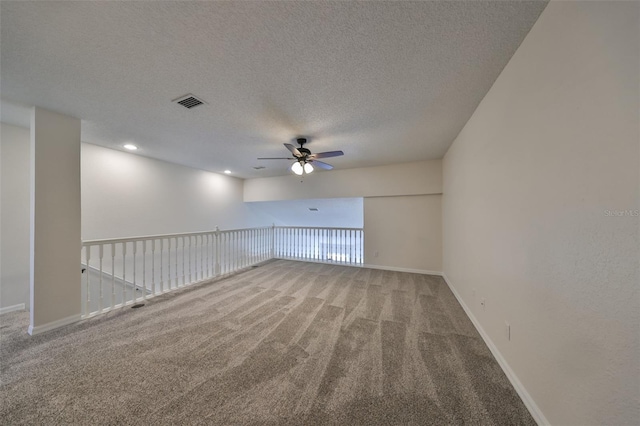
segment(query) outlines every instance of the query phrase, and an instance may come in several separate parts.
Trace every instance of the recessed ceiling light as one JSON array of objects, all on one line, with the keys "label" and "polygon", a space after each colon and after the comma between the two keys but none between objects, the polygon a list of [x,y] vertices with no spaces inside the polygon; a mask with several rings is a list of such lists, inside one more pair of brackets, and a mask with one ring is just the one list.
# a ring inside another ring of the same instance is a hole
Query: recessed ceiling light
[{"label": "recessed ceiling light", "polygon": [[224,173],[227,174],[231,174],[231,171],[229,170],[225,170]]},{"label": "recessed ceiling light", "polygon": [[125,144],[123,147],[128,150],[134,151],[138,149],[139,148],[135,145],[131,144]]}]

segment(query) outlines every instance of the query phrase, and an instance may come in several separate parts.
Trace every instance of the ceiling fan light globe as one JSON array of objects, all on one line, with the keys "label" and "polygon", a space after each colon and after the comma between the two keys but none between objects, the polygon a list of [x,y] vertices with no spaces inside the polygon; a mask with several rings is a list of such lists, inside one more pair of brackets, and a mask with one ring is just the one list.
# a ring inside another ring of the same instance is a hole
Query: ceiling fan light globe
[{"label": "ceiling fan light globe", "polygon": [[301,162],[294,162],[291,167],[291,170],[297,175],[302,175],[304,171],[303,166],[299,163]]},{"label": "ceiling fan light globe", "polygon": [[314,169],[312,165],[309,163],[305,163],[304,166],[304,172],[308,174],[312,173]]}]

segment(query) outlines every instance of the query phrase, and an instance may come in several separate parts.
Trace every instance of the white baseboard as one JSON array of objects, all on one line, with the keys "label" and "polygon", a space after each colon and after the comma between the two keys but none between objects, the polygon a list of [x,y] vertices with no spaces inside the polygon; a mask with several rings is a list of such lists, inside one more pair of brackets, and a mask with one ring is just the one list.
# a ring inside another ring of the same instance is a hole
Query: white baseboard
[{"label": "white baseboard", "polygon": [[18,304],[10,306],[0,308],[0,314],[3,314],[11,312],[20,311],[25,310],[25,303],[20,303],[22,304]]},{"label": "white baseboard", "polygon": [[45,324],[37,326],[30,325],[28,329],[28,334],[33,335],[40,334],[44,332],[68,325],[81,320],[81,315],[77,314],[58,320]]},{"label": "white baseboard", "polygon": [[404,268],[400,267],[384,266],[367,264],[363,264],[362,267],[374,269],[393,271],[413,273],[431,275],[442,276],[442,272],[438,271],[423,270],[419,269]]},{"label": "white baseboard", "polygon": [[538,425],[551,425],[524,386],[520,381],[489,336],[482,327],[474,315],[444,273],[442,273],[443,278],[452,292],[479,333],[511,383],[534,419]]}]

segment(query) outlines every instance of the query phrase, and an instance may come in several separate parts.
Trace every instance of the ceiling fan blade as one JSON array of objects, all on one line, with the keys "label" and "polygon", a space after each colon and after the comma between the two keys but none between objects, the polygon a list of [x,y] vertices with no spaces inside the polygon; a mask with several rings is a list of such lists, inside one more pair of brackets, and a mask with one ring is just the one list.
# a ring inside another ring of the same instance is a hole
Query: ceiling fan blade
[{"label": "ceiling fan blade", "polygon": [[285,147],[296,157],[301,157],[302,155],[298,149],[294,146],[292,144],[284,143]]},{"label": "ceiling fan blade", "polygon": [[328,151],[330,152],[326,152],[316,153],[311,155],[310,158],[314,159],[317,158],[324,158],[335,157],[344,155],[343,151]]},{"label": "ceiling fan blade", "polygon": [[276,158],[256,158],[259,160],[292,160],[296,160],[296,158],[278,157]]},{"label": "ceiling fan blade", "polygon": [[333,169],[333,166],[329,164],[325,163],[321,161],[315,160],[310,160],[309,162],[313,164],[313,166],[321,168],[326,170],[330,170]]}]

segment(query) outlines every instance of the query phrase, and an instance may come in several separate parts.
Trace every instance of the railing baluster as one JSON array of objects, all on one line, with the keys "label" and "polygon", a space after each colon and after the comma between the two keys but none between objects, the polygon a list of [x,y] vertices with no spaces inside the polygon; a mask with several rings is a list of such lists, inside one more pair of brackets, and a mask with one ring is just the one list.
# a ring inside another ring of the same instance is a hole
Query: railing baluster
[{"label": "railing baluster", "polygon": [[244,258],[243,249],[244,248],[243,241],[243,231],[238,231],[238,270],[242,269],[244,265],[243,262],[243,256]]},{"label": "railing baluster", "polygon": [[255,264],[261,261],[261,255],[260,250],[255,248],[260,246],[256,244],[259,240],[260,233],[260,229],[254,229],[248,231],[247,240],[247,249],[249,261],[247,266]]},{"label": "railing baluster", "polygon": [[239,231],[234,231],[234,239],[235,243],[234,250],[235,257],[234,268],[234,272],[240,269],[240,235]]},{"label": "railing baluster", "polygon": [[238,256],[238,267],[237,269],[239,270],[243,268],[243,234],[242,230],[237,232],[238,236],[238,252],[237,250]]},{"label": "railing baluster", "polygon": [[126,248],[127,244],[125,241],[122,245],[122,256],[123,264],[122,289],[123,287],[122,294],[122,302],[121,307],[124,307],[126,302],[126,293],[127,295],[126,288]]},{"label": "railing baluster", "polygon": [[250,232],[247,230],[243,230],[244,237],[243,240],[243,248],[244,268],[248,267],[251,263],[250,236]]},{"label": "railing baluster", "polygon": [[206,264],[205,262],[206,270],[206,278],[210,278],[210,259],[209,240],[209,236],[210,235],[206,234],[202,237],[205,238],[206,258]]},{"label": "railing baluster", "polygon": [[[197,245],[199,252],[200,264],[198,269],[197,270],[200,274],[199,280],[203,280],[203,259],[202,255],[203,251],[202,246],[202,237],[201,235],[199,239],[200,241],[199,246],[197,243]],[[198,240],[198,236],[196,236],[196,243]],[[196,281],[198,281],[198,278],[196,278]]]},{"label": "railing baluster", "polygon": [[192,240],[191,236],[188,236],[187,243],[188,241],[188,264],[189,270],[188,274],[189,278],[189,283],[190,285],[193,281],[193,276],[192,271],[193,273],[192,260]]},{"label": "railing baluster", "polygon": [[146,292],[147,294],[146,285],[146,254],[147,240],[143,240],[142,243],[142,294],[143,300],[147,301],[146,300]]},{"label": "railing baluster", "polygon": [[104,253],[103,244],[99,244],[99,264],[100,276],[99,283],[100,287],[99,292],[99,307],[98,311],[102,313],[103,307],[103,257]]},{"label": "railing baluster", "polygon": [[224,271],[223,272],[225,275],[228,274],[229,269],[230,251],[229,252],[230,244],[230,235],[228,232],[224,232],[226,233],[223,233],[223,250],[222,252],[224,257],[223,266]]},{"label": "railing baluster", "polygon": [[160,274],[160,293],[164,293],[164,238],[160,238],[160,270],[158,271]]},{"label": "railing baluster", "polygon": [[351,229],[349,230],[350,240],[349,246],[350,256],[350,264],[355,264],[355,230]]},{"label": "railing baluster", "polygon": [[178,266],[178,255],[179,251],[178,246],[179,248],[178,241],[178,237],[174,237],[175,245],[175,252],[174,261],[175,287],[178,288],[180,287],[179,279]]},{"label": "railing baluster", "polygon": [[135,303],[137,299],[136,274],[136,268],[137,246],[137,242],[135,241],[131,244],[133,244],[133,277],[132,284],[133,302]]},{"label": "railing baluster", "polygon": [[112,278],[111,283],[111,309],[115,309],[115,258],[116,254],[115,245],[113,242],[111,245],[111,274]]},{"label": "railing baluster", "polygon": [[290,250],[289,237],[289,229],[284,227],[283,232],[284,248],[283,255],[284,259],[289,257]]},{"label": "railing baluster", "polygon": [[186,258],[186,253],[185,246],[186,248],[185,240],[186,236],[182,236],[181,238],[181,242],[182,262],[181,268],[182,276],[182,285],[185,286],[186,284],[186,270],[185,266]]},{"label": "railing baluster", "polygon": [[156,239],[154,239],[153,238],[151,247],[152,257],[152,266],[151,270],[152,274],[152,293],[155,297],[156,293],[156,288],[155,267],[155,257]]},{"label": "railing baluster", "polygon": [[195,278],[194,282],[198,282],[199,280],[199,269],[200,269],[198,264],[199,252],[198,236],[196,234],[194,237],[194,260]]},{"label": "railing baluster", "polygon": [[200,235],[200,262],[201,280],[205,279],[206,266],[205,261],[206,257],[205,256],[205,244],[204,235]]},{"label": "railing baluster", "polygon": [[86,253],[86,280],[86,290],[85,311],[85,315],[90,315],[90,299],[91,301],[90,295],[91,291],[90,286],[90,273],[91,273],[90,269],[91,247],[93,246],[88,246]]},{"label": "railing baluster", "polygon": [[216,226],[216,231],[214,235],[214,248],[215,254],[214,252],[215,260],[214,275],[217,276],[221,274],[220,265],[220,236],[218,228]]},{"label": "railing baluster", "polygon": [[173,279],[171,271],[172,271],[171,267],[172,259],[171,255],[172,251],[172,241],[171,237],[166,239],[167,243],[166,261],[167,269],[167,290],[171,290],[173,287]]},{"label": "railing baluster", "polygon": [[233,272],[237,271],[239,268],[239,234],[238,230],[233,232],[234,236],[234,267]]}]

